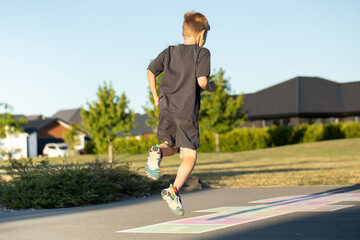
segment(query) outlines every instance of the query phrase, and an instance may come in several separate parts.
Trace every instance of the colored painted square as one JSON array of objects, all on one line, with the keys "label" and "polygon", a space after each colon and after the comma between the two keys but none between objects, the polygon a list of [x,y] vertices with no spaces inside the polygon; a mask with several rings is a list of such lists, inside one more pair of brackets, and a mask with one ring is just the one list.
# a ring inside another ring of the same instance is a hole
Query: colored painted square
[{"label": "colored painted square", "polygon": [[288,206],[285,206],[278,209],[280,210],[292,212],[319,212],[334,211],[348,207],[350,207],[350,205],[323,205],[317,206],[319,205],[311,206],[299,206],[292,205]]},{"label": "colored painted square", "polygon": [[355,202],[356,201],[360,201],[360,197],[328,197],[330,198],[326,198],[326,200],[337,202],[353,201]]},{"label": "colored painted square", "polygon": [[273,203],[281,201],[286,201],[295,199],[299,198],[299,199],[308,195],[297,195],[295,196],[291,196],[279,197],[267,199],[260,200],[254,201],[249,202],[252,203]]},{"label": "colored painted square", "polygon": [[343,193],[341,194],[333,194],[333,196],[340,197],[356,197],[360,198],[360,193]]},{"label": "colored painted square", "polygon": [[160,225],[156,225],[138,228],[121,231],[118,232],[141,233],[199,233],[218,229],[224,227],[224,225],[181,225],[159,224]]},{"label": "colored painted square", "polygon": [[[210,215],[204,216],[202,217],[214,218],[212,217],[217,217],[236,218],[245,218],[249,217],[253,218],[262,217],[270,215],[278,215],[283,213],[279,211],[278,212],[274,211],[279,207],[265,207],[257,206],[257,208],[246,210],[241,211],[237,212],[223,212],[215,213]],[[272,211],[270,212],[269,210],[274,210]]]},{"label": "colored painted square", "polygon": [[260,211],[258,212],[250,212],[240,215],[243,217],[260,218],[266,218],[273,217],[281,215],[288,213],[289,212],[283,211]]},{"label": "colored painted square", "polygon": [[229,218],[218,216],[213,216],[215,217],[206,218],[202,217],[198,218],[194,218],[176,221],[168,224],[191,224],[218,225],[228,225],[237,224],[245,222],[248,222],[255,219],[253,218]]},{"label": "colored painted square", "polygon": [[199,212],[209,212],[212,214],[202,215],[204,216],[185,219],[132,229],[121,231],[118,232],[161,233],[201,233],[231,226],[255,221],[294,212],[321,212],[334,211],[355,206],[353,205],[337,205],[333,204],[343,201],[360,201],[360,193],[343,193],[339,194],[323,194],[303,195],[280,197],[256,201],[251,202],[254,203],[264,203],[256,206],[239,206],[221,207],[196,211]]},{"label": "colored painted square", "polygon": [[223,207],[208,209],[196,211],[197,212],[238,212],[247,210],[252,209],[258,206],[241,206],[239,207]]},{"label": "colored painted square", "polygon": [[337,203],[334,201],[325,201],[327,200],[321,201],[316,201],[313,200],[309,201],[303,201],[291,203],[289,205],[301,206],[306,205],[324,205]]}]

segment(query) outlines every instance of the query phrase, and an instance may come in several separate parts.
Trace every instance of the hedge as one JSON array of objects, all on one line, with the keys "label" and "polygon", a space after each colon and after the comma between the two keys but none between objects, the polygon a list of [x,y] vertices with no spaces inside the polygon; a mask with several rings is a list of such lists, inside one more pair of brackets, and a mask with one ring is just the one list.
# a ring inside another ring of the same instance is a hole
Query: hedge
[{"label": "hedge", "polygon": [[50,165],[49,162],[44,161],[39,165],[34,165],[31,159],[17,160],[10,159],[11,166],[7,170],[13,179],[9,181],[0,180],[0,203],[10,209],[26,209],[30,208],[41,209],[69,207],[103,203],[138,197],[147,196],[158,191],[162,183],[150,181],[144,176],[130,170],[129,164],[122,164],[110,165],[104,162],[96,161],[93,163],[82,165]]},{"label": "hedge", "polygon": [[[258,149],[300,143],[314,142],[326,140],[348,138],[360,138],[360,123],[349,122],[351,123],[321,124],[316,124],[310,125],[306,124],[302,124],[295,127],[285,126],[276,126],[261,128],[238,128],[226,133],[220,134],[219,139],[221,152],[231,152]],[[142,137],[138,138],[133,137],[123,138],[125,137],[119,138],[114,141],[115,153],[146,153],[151,146],[158,144],[158,142],[155,135],[145,138]],[[200,145],[199,152],[215,152],[215,134],[210,132],[200,132]]]},{"label": "hedge", "polygon": [[[240,128],[224,134],[221,134],[219,139],[220,145],[220,152],[229,152],[242,151],[251,149],[255,149],[266,148],[270,139],[270,133],[259,128]],[[201,141],[200,147],[203,143]],[[199,150],[201,152],[201,146]]]}]

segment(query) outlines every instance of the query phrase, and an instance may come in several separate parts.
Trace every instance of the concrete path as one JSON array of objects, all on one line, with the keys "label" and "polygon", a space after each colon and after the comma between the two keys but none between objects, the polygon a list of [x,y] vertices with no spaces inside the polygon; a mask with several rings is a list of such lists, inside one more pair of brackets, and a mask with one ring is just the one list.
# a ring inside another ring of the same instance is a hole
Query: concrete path
[{"label": "concrete path", "polygon": [[12,239],[17,240],[34,239],[38,240],[77,239],[81,240],[100,239],[216,239],[327,239],[360,239],[360,185],[355,186],[334,186],[279,188],[234,188],[212,189],[183,194],[183,203],[185,207],[185,216],[179,217],[170,212],[166,204],[159,196],[101,205],[66,209],[5,212],[0,212],[0,239]]}]

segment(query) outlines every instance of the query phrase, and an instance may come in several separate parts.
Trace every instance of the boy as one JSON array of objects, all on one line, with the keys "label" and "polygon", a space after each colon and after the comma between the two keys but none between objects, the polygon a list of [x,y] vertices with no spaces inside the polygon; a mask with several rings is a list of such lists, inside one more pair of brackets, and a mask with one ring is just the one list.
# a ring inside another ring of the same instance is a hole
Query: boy
[{"label": "boy", "polygon": [[[184,210],[179,193],[181,188],[192,171],[195,165],[197,157],[197,150],[200,140],[198,124],[199,111],[200,107],[200,88],[211,92],[216,90],[216,86],[214,82],[209,82],[208,78],[210,74],[210,53],[208,49],[201,47],[205,44],[207,33],[210,29],[207,19],[200,13],[189,12],[184,15],[182,31],[184,43],[177,46],[170,46],[159,54],[156,59],[151,62],[147,70],[147,75],[149,84],[156,106],[160,109],[157,136],[159,142],[164,141],[162,144],[151,147],[148,153],[148,160],[145,168],[148,177],[154,180],[158,180],[162,157],[174,155],[177,151],[177,147],[182,147],[183,159],[178,169],[176,178],[173,185],[161,191],[162,198],[167,201],[170,209],[176,214],[181,216],[184,215]],[[160,86],[160,95],[158,96],[156,89],[156,83],[155,78],[163,71],[163,76]]]}]

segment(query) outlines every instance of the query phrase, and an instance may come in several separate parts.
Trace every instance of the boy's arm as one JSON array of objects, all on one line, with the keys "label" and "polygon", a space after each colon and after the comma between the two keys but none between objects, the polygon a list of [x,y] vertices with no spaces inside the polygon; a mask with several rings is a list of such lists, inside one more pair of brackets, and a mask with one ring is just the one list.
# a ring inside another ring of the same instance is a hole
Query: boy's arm
[{"label": "boy's arm", "polygon": [[147,70],[147,76],[149,84],[154,100],[155,105],[157,108],[160,100],[160,99],[157,93],[156,86],[156,78],[154,74],[149,70]]},{"label": "boy's arm", "polygon": [[209,81],[207,77],[206,76],[202,76],[197,79],[198,83],[201,88],[210,92],[212,92],[216,90],[216,85],[214,81]]}]

